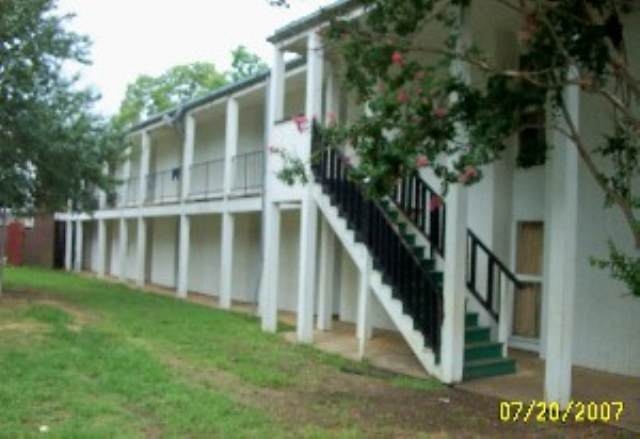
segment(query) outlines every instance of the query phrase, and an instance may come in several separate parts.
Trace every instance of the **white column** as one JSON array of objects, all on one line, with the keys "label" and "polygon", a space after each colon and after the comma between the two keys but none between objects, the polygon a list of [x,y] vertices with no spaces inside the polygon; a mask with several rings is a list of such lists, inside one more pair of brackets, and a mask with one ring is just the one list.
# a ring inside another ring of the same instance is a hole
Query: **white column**
[{"label": "white column", "polygon": [[322,82],[324,61],[322,40],[315,30],[309,33],[307,43],[307,72],[306,95],[306,103],[305,110],[306,116],[310,119],[314,117],[321,121],[322,115]]},{"label": "white column", "polygon": [[320,257],[318,275],[318,308],[317,329],[323,331],[330,330],[332,326],[333,303],[335,270],[335,237],[327,220],[321,220]]},{"label": "white column", "polygon": [[372,337],[371,312],[371,291],[369,286],[372,263],[370,256],[365,252],[363,265],[359,272],[358,289],[358,301],[356,329],[356,335],[358,342],[358,358],[364,359],[367,341]]},{"label": "white column", "polygon": [[273,62],[269,86],[269,127],[273,126],[274,123],[282,119],[284,115],[284,103],[285,81],[285,64],[283,54],[279,47],[274,47]]},{"label": "white column", "polygon": [[231,98],[227,101],[226,112],[225,143],[224,183],[224,188],[225,194],[229,194],[232,189],[234,175],[233,174],[233,159],[237,153],[238,147],[239,113],[239,105],[236,99]]},{"label": "white column", "polygon": [[[107,206],[107,192],[103,190],[99,190],[98,199],[98,203],[99,209],[104,210]],[[107,163],[104,163],[102,171],[103,175],[108,175],[109,173],[109,167]]]},{"label": "white column", "polygon": [[131,156],[132,152],[130,147],[126,151],[126,159],[123,164],[123,169],[122,182],[120,185],[118,192],[118,206],[125,206],[128,202],[127,198],[129,193],[128,189],[129,181],[131,178],[132,171],[131,170]]},{"label": "white column", "polygon": [[182,199],[186,200],[189,195],[191,188],[191,169],[193,162],[195,137],[196,125],[196,119],[191,115],[186,115],[185,120],[185,136],[183,149],[182,168]]},{"label": "white column", "polygon": [[146,279],[146,257],[147,225],[145,217],[137,217],[137,240],[136,263],[136,285],[141,288],[145,287]]},{"label": "white column", "polygon": [[180,217],[180,222],[178,264],[178,278],[177,295],[181,298],[186,298],[188,291],[188,274],[190,245],[190,217],[183,213]]},{"label": "white column", "polygon": [[458,184],[450,186],[446,201],[444,277],[443,292],[443,312],[444,316],[441,331],[441,356],[442,380],[447,383],[458,382],[462,380],[465,330],[465,293],[466,289],[465,278],[466,255],[467,217],[467,190],[463,185]]},{"label": "white column", "polygon": [[126,218],[120,218],[119,223],[119,242],[118,240],[119,248],[119,255],[118,259],[119,263],[119,280],[126,281],[127,277],[127,259],[128,237],[128,224]]},{"label": "white column", "polygon": [[[327,82],[326,99],[326,109],[327,113],[333,113],[337,119],[340,115],[340,96],[338,84],[338,79],[337,74],[333,66],[327,62],[326,67]],[[326,119],[324,123],[329,123]]]},{"label": "white column", "polygon": [[[559,133],[554,133],[553,147],[546,168],[546,206],[545,231],[547,235],[545,242],[545,286],[544,302],[546,310],[546,349],[544,394],[546,400],[558,402],[562,407],[566,407],[571,398],[572,386],[572,366],[574,302],[576,292],[577,234],[578,212],[578,179],[579,161],[577,148],[571,141]],[[568,86],[565,91],[565,101],[574,124],[577,128],[579,124],[580,89],[576,86]]]},{"label": "white column", "polygon": [[235,220],[233,214],[229,212],[223,213],[221,244],[222,242],[221,267],[220,300],[220,307],[227,309],[231,307],[233,268],[233,247]]},{"label": "white column", "polygon": [[105,276],[106,272],[106,257],[107,253],[106,248],[106,220],[102,219],[98,219],[97,224],[97,275],[101,278]]},{"label": "white column", "polygon": [[317,209],[311,193],[311,186],[307,185],[304,189],[301,210],[300,245],[299,262],[298,285],[297,328],[297,341],[303,343],[313,343],[313,338],[314,292],[315,282],[315,267],[317,232]]},{"label": "white column", "polygon": [[147,190],[147,177],[149,173],[150,159],[151,138],[148,132],[144,131],[142,134],[141,155],[140,166],[140,172],[139,174],[140,178],[139,185],[140,183],[139,192],[139,204],[144,204],[146,200]]},{"label": "white column", "polygon": [[76,228],[75,253],[74,270],[79,273],[82,269],[83,242],[83,225],[82,221],[78,220],[76,222]]},{"label": "white column", "polygon": [[276,332],[277,328],[277,314],[279,271],[280,233],[280,227],[281,221],[279,208],[275,203],[267,202],[265,208],[265,231],[263,263],[263,285],[260,303],[262,326],[262,330],[270,332]]},{"label": "white column", "polygon": [[[73,252],[73,222],[71,219],[67,219],[65,227],[65,270],[70,271],[72,270]],[[71,213],[69,210],[68,214],[70,217]]]}]

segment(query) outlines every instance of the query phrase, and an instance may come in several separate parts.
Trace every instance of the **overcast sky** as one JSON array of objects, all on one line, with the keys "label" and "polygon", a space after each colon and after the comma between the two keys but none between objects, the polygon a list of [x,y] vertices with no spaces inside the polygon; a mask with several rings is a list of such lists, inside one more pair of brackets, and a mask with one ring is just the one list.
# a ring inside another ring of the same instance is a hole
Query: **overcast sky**
[{"label": "overcast sky", "polygon": [[158,75],[172,66],[197,61],[213,61],[219,70],[224,71],[229,67],[231,50],[242,43],[269,63],[271,59],[271,46],[265,40],[276,28],[332,2],[331,0],[292,0],[290,9],[276,8],[268,5],[266,0],[59,0],[60,11],[76,13],[76,17],[70,24],[69,28],[88,35],[93,41],[92,53],[93,65],[82,69],[83,83],[93,85],[103,96],[97,109],[106,114],[112,114],[116,112],[125,93],[126,85],[140,74]]}]

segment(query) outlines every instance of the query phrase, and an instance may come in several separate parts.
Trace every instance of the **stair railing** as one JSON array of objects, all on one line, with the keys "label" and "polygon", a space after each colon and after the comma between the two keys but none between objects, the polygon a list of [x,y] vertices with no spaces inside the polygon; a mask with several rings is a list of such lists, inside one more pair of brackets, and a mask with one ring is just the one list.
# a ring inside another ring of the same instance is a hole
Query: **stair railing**
[{"label": "stair railing", "polygon": [[[510,286],[515,292],[525,286],[511,271],[479,238],[474,232],[467,229],[467,257],[466,284],[469,291],[496,322],[506,325],[510,322],[500,322],[501,318],[508,315],[510,307],[506,301],[507,290]],[[485,288],[481,287],[481,282],[485,282]]]},{"label": "stair railing", "polygon": [[349,177],[351,165],[346,157],[338,149],[326,148],[320,150],[315,148],[316,158],[312,168],[315,179],[331,197],[332,203],[346,220],[349,227],[355,231],[356,240],[365,244],[372,256],[375,268],[381,271],[384,282],[391,286],[394,296],[403,303],[403,311],[411,316],[414,322],[414,327],[423,334],[426,346],[434,350],[437,362],[439,358],[443,312],[442,307],[442,291],[435,283],[429,270],[418,257],[410,246],[399,234],[393,222],[378,202],[365,196],[364,189]]}]

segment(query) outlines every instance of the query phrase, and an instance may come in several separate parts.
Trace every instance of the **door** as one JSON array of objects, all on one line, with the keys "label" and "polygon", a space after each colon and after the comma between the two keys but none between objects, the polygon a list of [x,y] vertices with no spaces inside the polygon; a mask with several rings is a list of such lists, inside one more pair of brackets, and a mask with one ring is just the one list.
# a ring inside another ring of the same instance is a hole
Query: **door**
[{"label": "door", "polygon": [[540,336],[542,300],[543,237],[544,231],[542,221],[519,221],[516,225],[516,240],[515,265],[517,277],[524,283],[524,287],[514,292],[512,330],[512,345],[519,348],[537,350]]}]

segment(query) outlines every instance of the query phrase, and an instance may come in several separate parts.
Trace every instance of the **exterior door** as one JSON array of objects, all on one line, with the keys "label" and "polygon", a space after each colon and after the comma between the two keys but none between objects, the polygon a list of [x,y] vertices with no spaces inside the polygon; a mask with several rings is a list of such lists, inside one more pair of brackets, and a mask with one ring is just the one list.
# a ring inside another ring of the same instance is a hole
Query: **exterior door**
[{"label": "exterior door", "polygon": [[543,237],[543,221],[519,221],[516,225],[516,261],[515,265],[518,278],[524,282],[524,287],[514,293],[512,320],[512,346],[537,350],[540,336],[542,300]]}]

